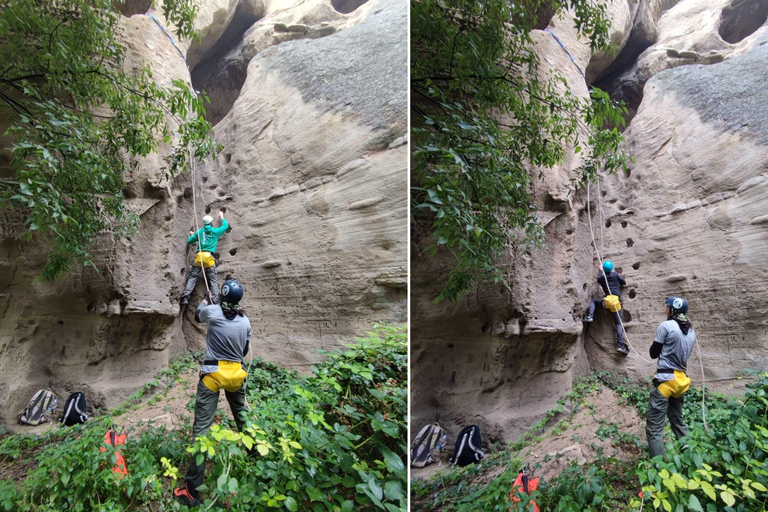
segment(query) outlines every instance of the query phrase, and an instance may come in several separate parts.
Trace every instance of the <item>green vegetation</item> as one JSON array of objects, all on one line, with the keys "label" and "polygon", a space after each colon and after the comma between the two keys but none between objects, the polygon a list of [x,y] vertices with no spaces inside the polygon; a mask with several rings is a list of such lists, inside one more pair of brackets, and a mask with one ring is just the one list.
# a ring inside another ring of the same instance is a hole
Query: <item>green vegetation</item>
[{"label": "green vegetation", "polygon": [[545,78],[538,71],[539,61],[530,31],[539,25],[544,14],[574,9],[578,31],[590,39],[593,50],[607,49],[609,24],[605,3],[588,0],[531,0],[512,3],[506,0],[416,0],[411,2],[412,180],[412,219],[426,228],[432,244],[425,251],[434,256],[440,248],[449,251],[456,261],[437,300],[455,300],[483,279],[507,285],[503,271],[496,265],[506,246],[541,247],[544,241],[543,227],[539,224],[532,192],[536,177],[563,162],[571,147],[584,158],[573,183],[593,178],[598,170],[610,172],[625,167],[628,158],[622,148],[623,136],[615,127],[624,125],[625,106],[612,103],[607,94],[593,87],[590,98],[582,99],[570,92],[558,69]]},{"label": "green vegetation", "polygon": [[[671,432],[667,432],[667,453],[664,459],[649,461],[646,442],[616,430],[616,425],[602,422],[597,433],[600,437],[613,437],[613,442],[629,450],[641,448],[637,455],[626,461],[601,456],[595,461],[580,467],[573,462],[556,478],[549,482],[542,481],[539,490],[531,495],[542,511],[573,512],[581,511],[640,510],[642,502],[637,493],[643,492],[643,509],[670,512],[764,512],[768,503],[768,374],[762,374],[756,382],[747,385],[747,393],[740,399],[707,394],[707,422],[711,431],[704,430],[701,415],[701,389],[694,388],[686,395],[685,412],[690,434],[682,443],[675,441]],[[558,413],[554,411],[521,442],[494,453],[480,464],[451,470],[426,481],[417,481],[412,485],[413,510],[472,511],[494,511],[523,510],[522,504],[515,507],[509,497],[512,484],[523,464],[517,454],[527,443],[534,442],[548,424],[552,425]],[[565,398],[572,406],[572,414],[584,404],[584,398],[602,385],[612,388],[630,406],[636,407],[642,417],[647,409],[648,388],[634,384],[629,379],[602,372],[578,381],[572,394]]]},{"label": "green vegetation", "polygon": [[[210,459],[203,494],[207,497],[200,510],[299,511],[406,510],[406,472],[402,454],[406,453],[407,375],[407,338],[403,328],[378,326],[374,332],[339,353],[329,353],[326,361],[313,368],[312,376],[303,376],[255,358],[248,379],[247,396],[252,408],[243,433],[236,432],[230,412],[205,435],[189,445],[191,429],[188,421],[183,429],[171,431],[155,427],[130,437],[121,451],[127,462],[129,476],[117,481],[111,472],[110,451],[99,453],[105,431],[120,411],[128,410],[130,403],[103,417],[78,426],[52,430],[49,436],[7,435],[0,437],[0,462],[22,458],[33,448],[38,465],[20,485],[0,480],[0,511],[130,511],[186,510],[171,496],[171,489],[183,475],[192,456]],[[198,365],[192,356],[173,362],[167,376],[174,381],[182,370]]]},{"label": "green vegetation", "polygon": [[[183,80],[175,80],[167,86],[155,82],[149,67],[126,62],[126,47],[119,41],[121,15],[110,0],[59,0],[51,3],[34,0],[0,0],[0,129],[11,139],[12,175],[0,181],[0,209],[19,209],[26,219],[23,239],[29,240],[36,234],[47,242],[48,258],[42,276],[53,280],[72,268],[72,264],[94,265],[90,250],[99,235],[127,236],[135,232],[139,217],[126,208],[123,177],[143,158],[169,144],[171,151],[162,170],[169,177],[189,168],[192,160],[214,156],[219,148],[209,135],[212,126],[203,118],[206,96],[198,96]],[[177,37],[193,37],[192,23],[198,9],[190,0],[164,0],[164,16],[176,23]]]}]

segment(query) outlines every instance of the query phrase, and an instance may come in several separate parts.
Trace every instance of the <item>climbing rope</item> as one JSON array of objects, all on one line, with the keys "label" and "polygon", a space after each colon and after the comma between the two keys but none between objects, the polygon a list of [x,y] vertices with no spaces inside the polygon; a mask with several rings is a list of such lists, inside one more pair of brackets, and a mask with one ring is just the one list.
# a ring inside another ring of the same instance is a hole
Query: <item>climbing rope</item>
[{"label": "climbing rope", "polygon": [[[590,198],[590,181],[587,179],[587,202],[588,218],[591,236],[594,249],[600,261],[600,271],[603,275],[606,282],[606,287],[608,287],[607,277],[603,269],[603,254],[597,249],[591,217]],[[706,383],[700,346],[697,336],[695,337],[702,378],[702,414],[703,426],[708,433],[709,429],[706,419],[706,410],[705,401]],[[654,364],[654,362],[646,359],[636,351],[630,342],[620,314],[616,313],[618,316],[620,324],[624,333],[624,338],[630,348],[639,358],[647,363]],[[598,176],[598,209],[602,213],[602,204],[599,185],[600,179]],[[603,232],[601,223],[601,249],[603,242]],[[600,212],[600,219],[602,223],[602,215]]]},{"label": "climbing rope", "polygon": [[[588,193],[587,201],[588,219],[592,241],[595,252],[600,262],[600,270],[606,282],[606,287],[610,289],[608,286],[607,276],[606,276],[602,266],[604,262],[603,257],[598,248],[596,242],[591,217],[591,212],[590,201],[591,197],[590,192],[590,182],[588,179],[587,184],[587,195]],[[640,353],[636,351],[630,342],[620,314],[617,312],[618,319],[624,334],[624,338],[631,350],[643,361],[650,364],[655,364],[654,362],[644,358]],[[600,202],[600,198],[598,193],[598,202]]]},{"label": "climbing rope", "polygon": [[556,41],[566,53],[571,61],[584,79],[586,80],[586,76],[582,70],[576,62],[574,58],[562,42],[552,30],[546,29],[545,31],[549,33],[553,36]]}]

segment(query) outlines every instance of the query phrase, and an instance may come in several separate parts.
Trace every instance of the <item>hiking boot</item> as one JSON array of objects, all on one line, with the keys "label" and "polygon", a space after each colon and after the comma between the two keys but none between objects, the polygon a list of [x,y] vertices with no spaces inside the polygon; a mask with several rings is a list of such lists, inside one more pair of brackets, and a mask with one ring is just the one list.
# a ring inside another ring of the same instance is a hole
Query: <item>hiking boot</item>
[{"label": "hiking boot", "polygon": [[190,488],[188,482],[185,482],[184,486],[180,488],[176,488],[173,492],[176,498],[184,505],[188,507],[193,507],[197,506],[201,504],[201,497],[198,491],[194,489]]},{"label": "hiking boot", "polygon": [[620,343],[617,348],[617,352],[618,352],[625,356],[629,354],[629,350],[626,344],[622,343]]},{"label": "hiking boot", "polygon": [[189,304],[189,297],[187,296],[185,296],[180,299],[180,305],[185,305]]},{"label": "hiking boot", "polygon": [[583,323],[592,323],[593,321],[593,316],[594,315],[588,314],[582,319]]}]

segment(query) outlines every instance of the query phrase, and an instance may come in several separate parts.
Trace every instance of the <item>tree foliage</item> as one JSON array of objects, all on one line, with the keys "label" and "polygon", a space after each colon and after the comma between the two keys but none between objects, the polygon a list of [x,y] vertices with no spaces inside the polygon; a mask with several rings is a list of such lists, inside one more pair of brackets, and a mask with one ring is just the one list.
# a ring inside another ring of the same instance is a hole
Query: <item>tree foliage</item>
[{"label": "tree foliage", "polygon": [[[35,233],[47,241],[49,251],[43,277],[54,280],[78,263],[94,265],[91,249],[96,238],[105,234],[124,236],[136,231],[138,216],[126,209],[124,176],[131,166],[136,166],[139,158],[159,151],[165,143],[173,147],[162,171],[171,177],[191,165],[190,154],[199,159],[215,155],[219,148],[209,136],[211,125],[203,119],[205,97],[199,96],[183,81],[175,80],[168,86],[156,83],[148,65],[136,71],[126,71],[126,48],[120,41],[120,14],[109,0],[0,0],[0,119],[6,117],[11,144],[13,176],[0,182],[0,208],[20,208],[26,216],[26,231],[20,236],[29,241]],[[195,33],[192,24],[197,8],[188,0],[166,0],[163,6],[165,16],[175,24],[177,37],[191,37]]]},{"label": "tree foliage", "polygon": [[507,284],[497,263],[505,247],[515,244],[540,247],[543,243],[543,227],[539,224],[531,189],[537,175],[563,162],[570,145],[585,156],[575,181],[592,178],[600,168],[613,171],[626,165],[627,157],[621,148],[623,137],[616,128],[608,129],[605,122],[621,127],[626,108],[613,103],[605,92],[592,88],[590,99],[581,99],[569,91],[565,79],[556,72],[546,78],[537,73],[539,62],[531,35],[541,12],[572,9],[579,32],[590,39],[593,50],[608,48],[609,25],[605,4],[584,0],[531,0],[523,3],[498,0],[416,0],[411,3],[412,178],[412,220],[431,224],[432,243],[425,251],[432,256],[442,247],[455,256],[455,264],[437,300],[455,299],[483,279]]}]

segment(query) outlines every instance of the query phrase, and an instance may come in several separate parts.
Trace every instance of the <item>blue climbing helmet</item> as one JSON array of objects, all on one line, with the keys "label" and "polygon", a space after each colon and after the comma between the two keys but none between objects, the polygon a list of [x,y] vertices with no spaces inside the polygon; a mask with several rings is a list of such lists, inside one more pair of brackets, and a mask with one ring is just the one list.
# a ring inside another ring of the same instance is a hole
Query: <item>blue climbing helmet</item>
[{"label": "blue climbing helmet", "polygon": [[666,298],[665,303],[666,306],[670,307],[673,315],[678,314],[687,314],[689,306],[687,300],[681,297],[673,297],[675,296]]},{"label": "blue climbing helmet", "polygon": [[603,271],[607,274],[613,271],[614,266],[612,262],[613,261],[607,260],[603,263]]},{"label": "blue climbing helmet", "polygon": [[243,296],[243,289],[240,283],[234,279],[229,279],[224,282],[220,293],[221,297],[221,302],[225,302],[229,304],[235,305],[239,303]]}]

